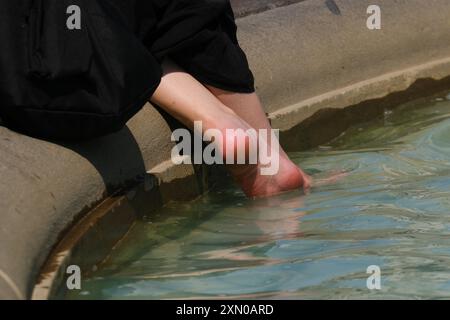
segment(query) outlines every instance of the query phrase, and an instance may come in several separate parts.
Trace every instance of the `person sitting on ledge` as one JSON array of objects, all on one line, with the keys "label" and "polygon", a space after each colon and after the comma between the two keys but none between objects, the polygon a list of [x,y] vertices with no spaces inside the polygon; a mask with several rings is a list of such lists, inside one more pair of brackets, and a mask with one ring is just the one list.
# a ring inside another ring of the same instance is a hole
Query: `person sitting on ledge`
[{"label": "person sitting on ledge", "polygon": [[[254,77],[236,36],[237,28],[233,11],[229,0],[89,0],[48,0],[32,1],[19,0],[2,2],[0,9],[8,13],[0,24],[2,42],[10,49],[0,52],[0,68],[4,70],[0,84],[0,116],[8,127],[38,137],[53,139],[91,138],[120,130],[131,117],[148,101],[161,108],[189,128],[194,130],[194,123],[200,121],[204,132],[214,128],[223,133],[223,141],[214,141],[226,158],[229,152],[242,153],[248,158],[251,137],[229,135],[229,130],[265,130],[271,133],[271,127],[255,90]],[[278,169],[274,175],[261,175],[262,163],[228,165],[230,173],[248,197],[266,197],[297,189],[310,189],[311,178],[292,162],[280,146],[278,139],[258,138],[266,142],[257,144],[277,151]],[[29,47],[22,53],[24,42]]]},{"label": "person sitting on ledge", "polygon": [[[211,14],[216,16],[215,22],[207,24],[197,34],[209,34],[209,40],[202,43],[193,41],[191,45],[186,42],[181,51],[173,52],[165,57],[162,63],[163,75],[160,84],[150,100],[191,129],[194,129],[194,122],[201,121],[203,133],[210,129],[217,129],[221,131],[225,141],[214,141],[222,146],[223,157],[227,157],[227,146],[235,149],[230,151],[237,154],[239,145],[248,148],[250,138],[244,135],[239,137],[229,133],[240,129],[246,132],[250,129],[271,131],[271,127],[254,88],[254,78],[247,61],[245,54],[239,45],[236,35],[236,25],[229,1],[191,1],[187,5],[180,8],[188,18],[199,21],[211,19]],[[288,156],[278,145],[274,150],[280,150],[278,155],[279,169],[275,175],[260,175],[260,164],[229,165],[228,170],[248,197],[265,197],[297,189],[310,187],[310,178],[290,160]],[[271,149],[270,144],[279,144],[278,140],[267,137],[268,148]],[[173,16],[177,14],[173,11],[165,11],[166,15]],[[173,33],[182,33],[182,30],[173,29]],[[190,11],[194,12],[190,16],[185,14]],[[236,141],[243,138],[247,141]]]}]

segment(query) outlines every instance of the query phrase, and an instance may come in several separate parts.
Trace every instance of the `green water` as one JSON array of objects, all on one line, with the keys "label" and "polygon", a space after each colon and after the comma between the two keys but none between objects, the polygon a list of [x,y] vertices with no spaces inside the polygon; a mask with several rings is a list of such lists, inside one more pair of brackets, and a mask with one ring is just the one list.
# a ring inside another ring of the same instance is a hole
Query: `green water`
[{"label": "green water", "polygon": [[[171,203],[160,210],[158,214],[144,219],[137,224],[120,246],[114,249],[109,260],[91,276],[83,279],[82,290],[66,293],[66,299],[87,299],[246,298],[342,299],[347,298],[450,298],[450,101],[433,97],[414,102],[386,112],[384,117],[352,128],[330,143],[313,150],[291,154],[294,160],[309,172],[320,178],[326,172],[345,169],[350,174],[336,183],[314,189],[311,194],[304,196],[297,191],[266,200],[248,200],[233,185],[227,184],[195,201],[187,203]],[[381,267],[381,290],[368,290],[366,281],[369,276],[366,271],[371,264]]]}]

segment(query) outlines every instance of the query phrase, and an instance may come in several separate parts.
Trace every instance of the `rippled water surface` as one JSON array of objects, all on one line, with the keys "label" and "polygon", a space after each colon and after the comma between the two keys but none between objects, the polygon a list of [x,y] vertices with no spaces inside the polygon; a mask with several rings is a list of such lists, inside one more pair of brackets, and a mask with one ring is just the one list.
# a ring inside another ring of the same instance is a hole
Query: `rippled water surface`
[{"label": "rippled water surface", "polygon": [[[82,291],[68,293],[67,298],[77,299],[152,298],[293,298],[297,299],[324,298],[450,298],[450,102],[436,97],[414,102],[386,112],[384,117],[352,128],[330,143],[313,150],[290,154],[298,164],[318,178],[331,171],[344,170],[349,172],[348,176],[334,184],[315,188],[311,194],[304,196],[297,192],[282,195],[268,200],[248,200],[232,185],[225,186],[189,203],[170,203],[157,214],[140,221],[121,244],[112,251],[110,259],[90,277],[84,279]],[[381,268],[381,291],[367,290],[367,267],[375,264]]]}]

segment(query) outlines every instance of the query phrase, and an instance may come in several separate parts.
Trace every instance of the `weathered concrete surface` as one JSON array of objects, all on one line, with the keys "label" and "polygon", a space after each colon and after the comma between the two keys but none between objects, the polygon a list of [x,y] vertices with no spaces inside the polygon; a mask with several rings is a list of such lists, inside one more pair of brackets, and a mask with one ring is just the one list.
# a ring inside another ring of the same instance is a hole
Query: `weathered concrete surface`
[{"label": "weathered concrete surface", "polygon": [[[382,30],[370,31],[366,26],[367,8],[373,1],[335,0],[341,14],[338,14],[322,1],[311,0],[246,17],[240,20],[239,24],[242,43],[256,72],[259,92],[269,113],[281,113],[280,108],[289,107],[304,101],[338,90],[342,90],[358,83],[390,73],[406,69],[435,60],[443,59],[450,56],[450,2],[445,0],[400,0],[396,1],[382,0],[376,2],[382,9]],[[279,126],[285,129],[300,119],[290,114],[291,124],[285,125],[278,121]]]},{"label": "weathered concrete surface", "polygon": [[[377,0],[383,12],[383,30],[371,31],[366,28],[366,8],[372,1],[336,0],[340,14],[323,0],[308,0],[303,2],[248,16],[239,20],[241,42],[248,55],[257,79],[257,87],[277,127],[287,129],[311,114],[311,101],[317,100],[313,111],[326,107],[338,108],[370,98],[371,92],[356,94],[363,83],[372,82],[373,88],[377,87],[376,95],[381,96],[404,87],[385,79],[407,79],[406,84],[418,77],[439,78],[450,75],[447,60],[450,56],[450,3],[446,0]],[[117,134],[87,143],[69,146],[56,145],[15,134],[4,128],[0,128],[0,275],[0,298],[15,299],[29,297],[39,269],[64,230],[89,209],[126,182],[140,179],[152,168],[161,169],[161,164],[169,159],[171,146],[169,126],[155,109],[147,107],[130,122],[128,128]]]},{"label": "weathered concrete surface", "polygon": [[230,0],[233,7],[236,17],[241,17],[257,13],[284,6],[300,2],[305,0]]},{"label": "weathered concrete surface", "polygon": [[[158,113],[152,108],[148,107],[131,121],[128,128],[117,134],[87,143],[70,146],[61,146],[16,134],[4,128],[0,128],[0,237],[1,244],[0,257],[0,269],[12,279],[23,297],[28,297],[38,270],[57,241],[62,231],[72,224],[75,218],[116,190],[122,184],[135,179],[141,179],[147,170],[166,160],[171,151],[169,127]],[[0,298],[18,298],[13,292],[0,291]],[[3,285],[0,278],[1,289]]]}]

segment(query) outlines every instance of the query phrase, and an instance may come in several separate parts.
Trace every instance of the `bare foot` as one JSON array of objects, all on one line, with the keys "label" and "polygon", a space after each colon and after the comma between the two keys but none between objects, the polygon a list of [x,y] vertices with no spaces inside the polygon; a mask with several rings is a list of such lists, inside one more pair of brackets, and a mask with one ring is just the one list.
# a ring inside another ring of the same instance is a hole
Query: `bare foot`
[{"label": "bare foot", "polygon": [[251,198],[269,197],[289,191],[302,189],[306,192],[311,187],[311,178],[307,175],[293,163],[289,159],[283,158],[280,161],[280,169],[277,175],[269,176],[264,176],[260,174],[259,166],[254,165],[236,166],[230,170],[236,181],[240,186],[246,195]]},{"label": "bare foot", "polygon": [[[279,168],[278,172],[274,175],[261,175],[261,169],[263,168],[261,164],[250,164],[228,165],[228,169],[235,180],[240,186],[246,195],[251,198],[257,198],[273,196],[284,192],[301,189],[307,192],[311,185],[311,178],[307,175],[291,161],[287,155],[280,147],[278,151]],[[244,133],[238,137],[232,132],[227,131],[227,128],[234,128],[246,130],[251,129],[246,123],[231,113],[222,115],[219,123],[214,123],[214,119],[210,126],[217,128],[222,132],[222,141],[214,141],[218,146],[225,160],[230,153],[236,157],[237,154],[245,154],[248,161],[252,138]],[[259,148],[270,148],[266,141],[267,146],[258,145]],[[271,143],[278,143],[278,141],[267,140]],[[273,154],[272,159],[277,158]]]}]

